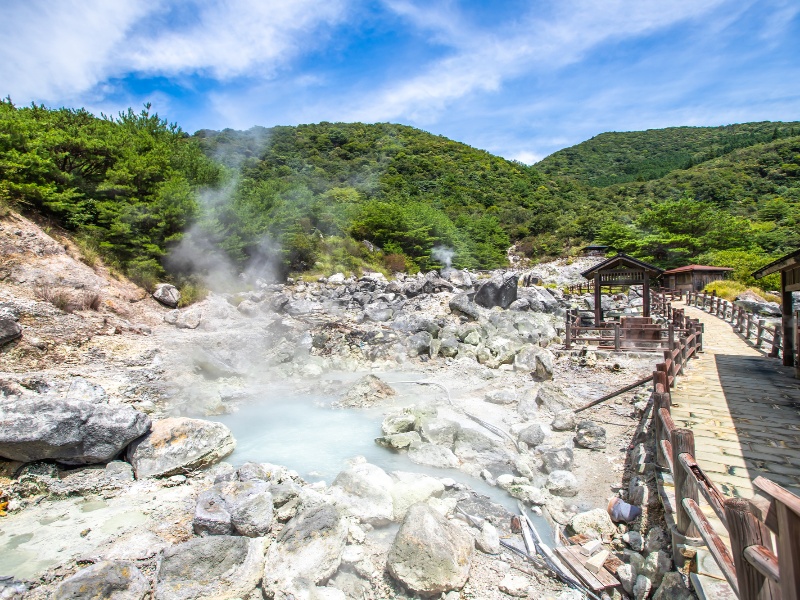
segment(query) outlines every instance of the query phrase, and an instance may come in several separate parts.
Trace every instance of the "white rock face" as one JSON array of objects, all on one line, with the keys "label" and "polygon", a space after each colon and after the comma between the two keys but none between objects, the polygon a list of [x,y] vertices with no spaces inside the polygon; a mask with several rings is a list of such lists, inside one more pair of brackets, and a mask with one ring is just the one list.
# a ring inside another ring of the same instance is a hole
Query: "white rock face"
[{"label": "white rock face", "polygon": [[469,533],[452,523],[426,504],[418,503],[410,508],[397,534],[388,554],[387,565],[390,575],[412,592],[425,596],[439,595],[444,592],[461,589],[468,579],[475,544]]},{"label": "white rock face", "polygon": [[156,574],[155,600],[197,600],[215,598],[244,598],[255,589],[261,576],[264,557],[265,538],[248,538],[232,536],[214,536],[194,539],[165,549],[159,558]]},{"label": "white rock face", "polygon": [[71,465],[95,464],[111,460],[130,443],[146,433],[151,427],[150,417],[126,405],[110,405],[102,402],[42,396],[5,401],[0,405],[0,456],[13,460],[24,462],[43,460],[52,460]]},{"label": "white rock face", "polygon": [[419,502],[424,502],[433,497],[440,497],[444,491],[444,485],[438,480],[432,477],[421,474],[396,471],[391,474],[393,485],[391,489],[394,511],[394,521],[400,521],[405,517],[410,506]]},{"label": "white rock face", "polygon": [[598,536],[607,535],[613,535],[617,529],[606,511],[600,508],[576,514],[571,520],[569,524],[572,530],[577,534],[587,534],[594,531]]},{"label": "white rock face", "polygon": [[278,537],[277,542],[270,547],[264,565],[263,589],[267,597],[291,597],[290,593],[304,591],[309,585],[315,585],[331,577],[339,567],[347,538],[348,530],[347,522],[337,507],[324,503],[301,510],[287,525]]},{"label": "white rock face", "polygon": [[219,461],[233,451],[236,443],[229,429],[221,423],[180,417],[161,419],[154,422],[149,433],[129,446],[127,453],[128,460],[133,466],[137,479],[149,477],[164,477],[180,473],[184,471],[206,467]]},{"label": "white rock face", "polygon": [[392,491],[394,487],[394,481],[380,467],[367,463],[361,463],[344,470],[337,475],[331,487],[331,494],[341,502],[353,516],[365,523],[376,525],[382,525],[391,521],[394,514]]},{"label": "white rock face", "polygon": [[116,561],[102,561],[79,571],[59,584],[53,596],[54,600],[72,600],[80,598],[107,598],[113,600],[143,600],[150,591],[150,584],[141,571],[130,562]]}]

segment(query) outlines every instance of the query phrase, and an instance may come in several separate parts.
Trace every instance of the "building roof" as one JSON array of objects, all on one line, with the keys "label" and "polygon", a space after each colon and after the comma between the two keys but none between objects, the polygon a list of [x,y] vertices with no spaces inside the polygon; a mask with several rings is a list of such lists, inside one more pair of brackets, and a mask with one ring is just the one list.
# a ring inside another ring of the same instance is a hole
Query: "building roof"
[{"label": "building roof", "polygon": [[727,267],[710,266],[700,265],[695,265],[693,264],[668,270],[663,272],[663,275],[668,275],[686,272],[697,271],[733,271],[733,268]]},{"label": "building roof", "polygon": [[610,270],[620,266],[627,267],[638,270],[644,270],[652,276],[660,275],[663,271],[657,267],[634,258],[624,253],[620,253],[615,256],[607,259],[601,262],[580,274],[589,280],[598,271]]},{"label": "building roof", "polygon": [[776,260],[753,272],[752,275],[754,278],[759,279],[767,275],[778,272],[786,268],[800,263],[800,249],[799,249]]}]

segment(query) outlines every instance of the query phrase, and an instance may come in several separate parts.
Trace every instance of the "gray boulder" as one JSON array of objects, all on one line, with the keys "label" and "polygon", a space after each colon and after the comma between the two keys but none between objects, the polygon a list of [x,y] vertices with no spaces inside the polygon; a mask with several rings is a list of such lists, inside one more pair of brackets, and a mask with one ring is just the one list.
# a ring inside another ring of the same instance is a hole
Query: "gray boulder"
[{"label": "gray boulder", "polygon": [[475,293],[474,302],[480,306],[487,308],[492,308],[496,306],[506,309],[517,299],[517,276],[512,274],[511,276],[504,276],[500,274],[495,274],[487,281],[482,284]]},{"label": "gray boulder", "polygon": [[537,392],[536,403],[545,408],[552,413],[555,414],[565,409],[569,409],[573,407],[573,401],[556,385],[550,382],[546,382],[541,385]]},{"label": "gray boulder", "polygon": [[552,421],[551,426],[554,431],[570,431],[576,429],[576,420],[575,413],[571,410],[566,409],[557,411]]},{"label": "gray boulder", "polygon": [[548,477],[546,487],[554,496],[571,497],[577,495],[578,491],[578,483],[576,478],[571,472],[562,470],[555,470],[550,473]]},{"label": "gray boulder", "polygon": [[413,334],[425,331],[432,335],[436,335],[441,328],[434,319],[426,315],[415,313],[399,313],[391,323],[391,327],[396,330]]},{"label": "gray boulder", "polygon": [[348,529],[347,521],[336,507],[330,504],[321,504],[302,509],[280,533],[276,542],[269,549],[264,567],[262,588],[266,597],[271,598],[291,597],[291,593],[325,581],[333,575],[339,567],[346,542]]},{"label": "gray boulder", "polygon": [[485,401],[495,404],[506,405],[514,404],[517,400],[517,392],[512,388],[502,388],[504,389],[493,390],[486,393],[484,397]]},{"label": "gray boulder", "polygon": [[540,456],[542,460],[542,470],[546,473],[550,473],[554,471],[566,471],[572,468],[574,455],[572,448],[563,447],[557,448],[539,448]]},{"label": "gray boulder", "polygon": [[18,323],[12,319],[4,316],[0,316],[0,346],[20,337],[22,334],[22,330]]},{"label": "gray boulder", "polygon": [[150,584],[146,577],[131,562],[117,561],[103,561],[80,570],[70,577],[64,580],[57,586],[53,595],[54,600],[142,600],[150,591]]},{"label": "gray boulder", "polygon": [[532,424],[521,430],[518,435],[518,440],[525,443],[530,447],[535,447],[541,445],[544,441],[546,437],[546,433],[540,424]]},{"label": "gray boulder", "polygon": [[234,450],[236,442],[228,428],[223,424],[204,420],[175,417],[158,420],[153,423],[150,433],[131,444],[127,452],[127,457],[134,469],[137,479],[149,477],[165,477],[205,467],[220,461]]},{"label": "gray boulder", "polygon": [[553,369],[554,355],[550,350],[538,346],[530,345],[525,345],[514,357],[514,371],[530,372],[533,378],[538,381],[543,381],[552,379],[553,375]]},{"label": "gray boulder", "polygon": [[0,456],[13,460],[24,462],[43,460],[53,460],[72,465],[92,464],[110,461],[131,442],[150,430],[151,422],[148,416],[126,405],[112,405],[87,401],[40,396],[8,401],[0,404]]},{"label": "gray boulder", "polygon": [[231,481],[218,483],[198,496],[193,523],[194,532],[199,535],[231,535],[235,533],[248,537],[263,537],[270,531],[273,521],[273,501],[266,482],[254,480],[252,481]]},{"label": "gray boulder", "polygon": [[424,441],[443,446],[452,449],[453,445],[458,434],[461,430],[460,424],[456,422],[440,418],[433,419],[424,419],[419,429],[420,435]]},{"label": "gray boulder", "polygon": [[606,430],[600,426],[591,421],[586,420],[578,423],[576,434],[574,440],[576,446],[587,449],[595,450],[599,450],[606,447]]},{"label": "gray boulder", "polygon": [[420,443],[422,444],[410,446],[408,453],[408,458],[413,462],[424,465],[442,468],[457,468],[460,463],[453,451],[446,447],[430,443]]},{"label": "gray boulder", "polygon": [[404,433],[392,434],[380,437],[375,439],[376,444],[383,447],[398,450],[412,446],[410,445],[418,444],[422,442],[420,435],[415,431],[410,431]]},{"label": "gray boulder", "polygon": [[410,507],[390,549],[387,558],[387,568],[392,577],[412,592],[425,596],[437,595],[462,588],[468,579],[474,551],[474,543],[470,534],[448,520],[426,504],[419,503]]},{"label": "gray boulder", "polygon": [[256,589],[262,574],[266,539],[262,538],[247,538],[232,536],[214,536],[198,538],[167,548],[159,556],[155,578],[155,600],[185,600],[245,598]]},{"label": "gray boulder", "polygon": [[180,293],[176,287],[170,284],[162,283],[157,285],[152,295],[157,301],[166,306],[172,308],[177,308],[181,296]]},{"label": "gray boulder", "polygon": [[459,293],[451,298],[448,304],[452,312],[464,315],[473,319],[477,320],[481,315],[480,307],[470,300],[469,295],[465,293]]},{"label": "gray boulder", "polygon": [[438,479],[422,474],[396,471],[391,474],[394,484],[391,491],[394,508],[394,521],[400,521],[405,517],[410,507],[417,503],[426,501],[432,497],[440,497],[444,491],[444,486]]},{"label": "gray boulder", "polygon": [[331,494],[341,503],[348,507],[351,513],[363,522],[373,525],[385,525],[393,519],[393,501],[391,492],[394,484],[391,478],[381,468],[369,463],[360,463],[340,472],[334,480],[331,489]]},{"label": "gray boulder", "polygon": [[538,416],[539,412],[539,405],[537,401],[538,387],[530,387],[532,388],[527,388],[521,393],[519,402],[517,408],[519,415],[525,420],[532,420]]},{"label": "gray boulder", "polygon": [[665,574],[660,585],[652,597],[655,600],[692,600],[695,596],[687,587],[684,582],[682,574],[678,572],[670,572]]},{"label": "gray boulder", "polygon": [[411,336],[407,342],[409,354],[413,356],[428,354],[430,351],[432,339],[431,334],[426,331],[421,331]]},{"label": "gray boulder", "polygon": [[382,423],[382,430],[385,435],[391,435],[413,431],[416,424],[416,418],[413,414],[404,413],[399,415],[390,415],[385,418]]}]

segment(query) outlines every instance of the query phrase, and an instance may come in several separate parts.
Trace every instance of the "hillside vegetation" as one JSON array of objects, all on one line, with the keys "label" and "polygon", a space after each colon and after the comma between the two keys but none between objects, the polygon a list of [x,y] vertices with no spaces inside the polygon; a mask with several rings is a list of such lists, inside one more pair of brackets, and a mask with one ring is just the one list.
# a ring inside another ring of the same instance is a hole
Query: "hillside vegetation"
[{"label": "hillside vegetation", "polygon": [[414,271],[443,265],[437,246],[452,250],[456,267],[489,268],[507,265],[507,248],[533,259],[573,252],[588,242],[602,242],[666,268],[699,261],[734,266],[737,279],[749,285],[749,272],[778,255],[800,246],[800,139],[798,124],[758,123],[721,128],[678,128],[602,135],[557,153],[532,168],[405,125],[332,123],[218,132],[204,129],[191,136],[148,110],[97,117],[83,110],[16,107],[8,100],[0,102],[0,203],[42,217],[72,232],[87,254],[99,255],[147,286],[165,275],[179,281],[222,265],[240,270],[269,269],[277,273],[355,271],[365,268]]},{"label": "hillside vegetation", "polygon": [[800,134],[800,122],[781,123],[767,122],[758,122],[715,127],[676,127],[643,131],[603,133],[577,145],[558,151],[535,164],[542,173],[569,177],[591,186],[603,187],[616,184],[657,179],[675,170],[686,169],[704,162],[730,153],[739,148],[744,148]]}]

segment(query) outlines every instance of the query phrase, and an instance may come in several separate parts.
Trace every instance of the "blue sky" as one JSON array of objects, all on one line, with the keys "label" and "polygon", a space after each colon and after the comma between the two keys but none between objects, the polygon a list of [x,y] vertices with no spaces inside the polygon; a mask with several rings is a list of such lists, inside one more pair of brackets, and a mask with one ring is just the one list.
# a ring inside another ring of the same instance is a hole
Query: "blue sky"
[{"label": "blue sky", "polygon": [[150,101],[157,112],[188,131],[333,121],[394,122],[412,125],[529,164],[557,150],[606,131],[622,131],[682,125],[716,125],[759,120],[800,120],[800,3],[796,0],[560,0],[549,1],[363,0],[233,0],[223,1],[163,0],[0,0],[0,93],[20,105],[36,102],[52,106],[82,107],[109,115]]}]

